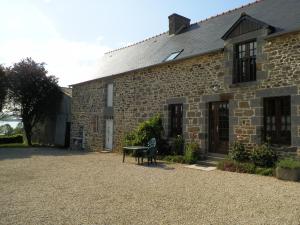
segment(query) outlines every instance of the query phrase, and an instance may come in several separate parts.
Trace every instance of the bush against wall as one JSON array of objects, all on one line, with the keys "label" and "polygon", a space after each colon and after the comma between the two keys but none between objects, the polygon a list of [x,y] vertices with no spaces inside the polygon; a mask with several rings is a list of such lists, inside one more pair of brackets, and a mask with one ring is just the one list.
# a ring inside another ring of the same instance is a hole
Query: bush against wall
[{"label": "bush against wall", "polygon": [[239,162],[249,162],[253,163],[257,166],[262,167],[273,167],[277,161],[278,160],[278,156],[276,152],[271,147],[268,143],[260,145],[254,148],[252,151],[248,152],[243,144],[239,142],[235,142],[231,147],[231,148],[229,152],[229,158],[234,161]]},{"label": "bush against wall", "polygon": [[184,155],[184,161],[189,164],[194,163],[198,161],[200,157],[200,148],[198,143],[194,141],[191,141],[193,142],[187,144],[185,148]]},{"label": "bush against wall", "polygon": [[181,135],[177,135],[173,141],[172,144],[171,149],[172,147],[172,154],[175,155],[183,155],[184,151],[184,139]]},{"label": "bush against wall", "polygon": [[253,163],[257,166],[264,167],[273,167],[277,161],[278,160],[278,156],[276,152],[271,148],[269,144],[264,144],[254,148],[254,149],[251,153],[250,158]]},{"label": "bush against wall", "polygon": [[240,162],[245,162],[249,160],[250,155],[248,151],[246,149],[243,143],[237,141],[233,143],[229,151],[229,157],[233,160]]},{"label": "bush against wall", "polygon": [[148,141],[152,138],[156,138],[157,143],[160,143],[161,138],[164,130],[163,127],[162,120],[160,115],[156,115],[145,121],[139,124],[139,125],[136,130],[135,130],[131,132],[125,136],[124,144],[127,146],[144,145],[146,145]]}]

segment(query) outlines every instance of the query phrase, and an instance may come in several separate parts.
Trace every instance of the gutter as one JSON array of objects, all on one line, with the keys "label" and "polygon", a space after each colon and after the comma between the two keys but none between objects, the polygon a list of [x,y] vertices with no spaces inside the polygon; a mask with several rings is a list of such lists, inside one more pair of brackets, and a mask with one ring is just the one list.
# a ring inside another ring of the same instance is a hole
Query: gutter
[{"label": "gutter", "polygon": [[265,40],[266,40],[282,36],[288,34],[292,34],[300,32],[300,26],[299,28],[288,31],[282,31],[275,33],[272,34],[266,37],[265,36]]}]

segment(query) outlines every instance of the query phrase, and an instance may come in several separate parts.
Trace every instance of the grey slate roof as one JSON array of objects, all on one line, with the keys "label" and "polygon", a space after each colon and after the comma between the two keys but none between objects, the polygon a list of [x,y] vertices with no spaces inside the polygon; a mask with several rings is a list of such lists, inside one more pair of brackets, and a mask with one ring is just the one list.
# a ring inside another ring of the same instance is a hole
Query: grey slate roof
[{"label": "grey slate roof", "polygon": [[119,49],[105,54],[101,60],[99,71],[97,75],[98,78],[122,73],[162,63],[164,59],[174,52],[185,49],[176,59],[176,60],[220,49],[224,47],[224,42],[221,38],[240,17],[242,12],[252,17],[276,28],[276,32],[288,32],[300,29],[300,0],[261,0],[243,7],[239,8],[191,25],[185,32],[180,34],[171,36],[166,32],[162,34],[125,48]]}]

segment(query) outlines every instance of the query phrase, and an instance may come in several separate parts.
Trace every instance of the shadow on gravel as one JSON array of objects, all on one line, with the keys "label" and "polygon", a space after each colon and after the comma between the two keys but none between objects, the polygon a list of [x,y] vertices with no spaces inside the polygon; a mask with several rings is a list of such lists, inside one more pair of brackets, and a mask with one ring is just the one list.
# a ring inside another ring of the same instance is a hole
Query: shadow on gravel
[{"label": "shadow on gravel", "polygon": [[142,164],[139,165],[145,167],[152,169],[152,168],[155,169],[161,169],[168,170],[172,170],[176,169],[174,167],[170,167],[168,164],[161,162],[157,162],[157,164],[156,166],[153,162],[151,165],[151,162],[148,166],[147,162],[145,162]]},{"label": "shadow on gravel", "polygon": [[65,149],[53,148],[44,148],[38,147],[34,148],[0,148],[0,160],[12,159],[16,159],[29,158],[33,156],[67,156],[82,155],[89,154],[86,152],[78,151],[74,151]]}]

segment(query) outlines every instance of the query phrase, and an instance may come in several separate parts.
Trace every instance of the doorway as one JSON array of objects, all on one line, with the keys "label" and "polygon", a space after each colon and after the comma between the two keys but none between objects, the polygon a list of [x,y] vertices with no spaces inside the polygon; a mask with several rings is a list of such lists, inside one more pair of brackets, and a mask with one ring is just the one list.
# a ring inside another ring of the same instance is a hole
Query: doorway
[{"label": "doorway", "polygon": [[106,119],[105,134],[105,149],[110,150],[112,150],[113,146],[113,119]]},{"label": "doorway", "polygon": [[209,152],[214,153],[224,154],[228,154],[229,146],[229,106],[228,101],[222,101],[218,102],[213,102],[209,104]]}]

